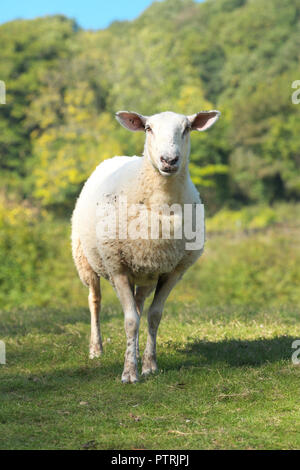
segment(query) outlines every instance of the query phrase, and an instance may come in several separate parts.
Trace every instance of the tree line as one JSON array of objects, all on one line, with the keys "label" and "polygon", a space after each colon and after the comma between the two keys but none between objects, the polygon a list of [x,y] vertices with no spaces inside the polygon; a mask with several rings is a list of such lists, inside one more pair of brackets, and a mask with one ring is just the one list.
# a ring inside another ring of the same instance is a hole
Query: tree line
[{"label": "tree line", "polygon": [[166,110],[189,114],[205,109],[220,109],[222,116],[213,130],[192,136],[191,172],[204,200],[213,212],[224,205],[233,207],[260,202],[269,203],[279,200],[296,200],[300,198],[300,106],[292,103],[292,83],[300,77],[300,0],[209,0],[197,4],[192,0],[167,0],[153,3],[139,18],[130,22],[114,22],[105,30],[85,31],[73,20],[59,15],[30,20],[18,20],[0,25],[0,79],[6,83],[6,104],[0,106],[0,191],[31,201],[48,209],[68,214],[83,183],[99,162],[112,156],[141,154],[143,150],[143,134],[128,134],[115,120],[114,113],[120,109],[135,110],[146,115]]}]

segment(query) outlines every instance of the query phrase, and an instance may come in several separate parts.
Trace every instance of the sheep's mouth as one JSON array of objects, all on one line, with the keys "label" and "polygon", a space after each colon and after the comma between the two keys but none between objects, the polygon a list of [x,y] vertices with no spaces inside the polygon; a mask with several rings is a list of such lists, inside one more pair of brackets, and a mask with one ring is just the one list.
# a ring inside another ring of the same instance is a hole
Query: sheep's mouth
[{"label": "sheep's mouth", "polygon": [[165,176],[169,176],[173,174],[177,173],[178,169],[177,165],[176,167],[170,167],[160,168],[159,170],[161,174]]}]

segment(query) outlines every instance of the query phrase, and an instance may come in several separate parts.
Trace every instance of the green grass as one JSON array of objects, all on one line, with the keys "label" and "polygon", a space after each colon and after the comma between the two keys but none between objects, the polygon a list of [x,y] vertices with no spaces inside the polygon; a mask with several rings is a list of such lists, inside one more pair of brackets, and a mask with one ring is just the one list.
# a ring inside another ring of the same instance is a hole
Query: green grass
[{"label": "green grass", "polygon": [[[159,374],[134,385],[121,385],[120,378],[123,364],[124,344],[123,319],[119,308],[104,305],[102,324],[105,354],[100,360],[89,361],[87,351],[89,330],[87,309],[74,309],[67,311],[46,309],[0,314],[7,348],[7,365],[0,367],[1,392],[0,409],[0,448],[5,449],[212,449],[232,448],[253,449],[300,448],[300,420],[299,397],[300,368],[291,363],[292,341],[300,337],[299,310],[286,308],[270,310],[242,308],[200,310],[196,307],[173,302],[168,307],[161,325],[158,344]],[[142,322],[141,344],[145,344],[146,321]]]},{"label": "green grass", "polygon": [[[158,344],[159,373],[134,385],[122,385],[120,379],[122,373],[125,342],[122,313],[111,287],[105,282],[103,288],[102,329],[104,341],[104,354],[100,360],[88,360],[89,316],[87,305],[87,293],[77,278],[68,252],[64,249],[54,276],[49,281],[47,297],[53,300],[45,306],[20,308],[21,296],[15,309],[9,306],[0,312],[0,339],[5,341],[7,350],[7,365],[0,365],[0,449],[295,449],[300,448],[300,415],[299,400],[300,366],[292,364],[292,342],[300,337],[300,265],[299,228],[294,224],[268,227],[255,232],[208,236],[205,255],[187,274],[170,296],[159,331]],[[141,322],[141,350],[146,341],[146,317]],[[39,298],[39,289],[46,285],[44,281],[36,287],[35,298]]]}]

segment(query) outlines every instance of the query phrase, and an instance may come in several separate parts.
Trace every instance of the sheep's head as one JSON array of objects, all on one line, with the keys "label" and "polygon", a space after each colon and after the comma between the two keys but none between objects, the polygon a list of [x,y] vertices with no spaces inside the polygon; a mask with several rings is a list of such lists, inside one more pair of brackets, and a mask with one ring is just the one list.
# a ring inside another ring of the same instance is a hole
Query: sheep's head
[{"label": "sheep's head", "polygon": [[190,151],[190,131],[194,130],[203,131],[211,127],[220,115],[219,111],[214,110],[200,112],[190,116],[181,115],[171,112],[165,112],[149,116],[143,116],[135,112],[119,111],[116,115],[117,120],[126,128],[132,131],[146,131],[145,150],[145,156],[150,159],[153,166],[164,176],[170,176],[178,173],[183,166],[187,163]]}]

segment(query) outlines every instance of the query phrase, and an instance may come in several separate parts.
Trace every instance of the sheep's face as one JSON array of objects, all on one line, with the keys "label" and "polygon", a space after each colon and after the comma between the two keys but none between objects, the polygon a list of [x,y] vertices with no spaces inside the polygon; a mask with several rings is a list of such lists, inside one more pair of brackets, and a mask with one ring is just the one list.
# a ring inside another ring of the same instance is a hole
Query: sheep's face
[{"label": "sheep's face", "polygon": [[179,172],[182,166],[187,163],[190,150],[190,137],[191,123],[187,117],[185,116],[169,112],[165,112],[150,117],[146,120],[145,127],[146,136],[145,147],[145,154],[150,160],[153,166],[164,176],[170,176]]},{"label": "sheep's face", "polygon": [[171,112],[165,112],[151,116],[143,116],[133,112],[121,111],[115,114],[119,122],[125,127],[133,131],[145,131],[146,135],[145,146],[145,155],[156,169],[164,176],[171,176],[177,174],[187,164],[190,151],[190,131],[195,130],[202,131],[208,129],[218,118],[221,112],[213,111],[201,112],[191,116],[182,115]]}]

